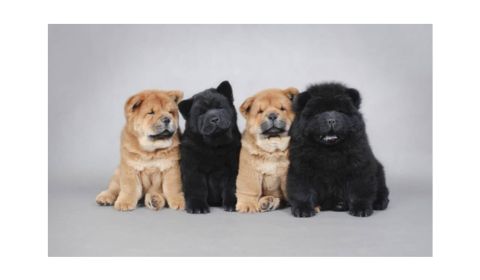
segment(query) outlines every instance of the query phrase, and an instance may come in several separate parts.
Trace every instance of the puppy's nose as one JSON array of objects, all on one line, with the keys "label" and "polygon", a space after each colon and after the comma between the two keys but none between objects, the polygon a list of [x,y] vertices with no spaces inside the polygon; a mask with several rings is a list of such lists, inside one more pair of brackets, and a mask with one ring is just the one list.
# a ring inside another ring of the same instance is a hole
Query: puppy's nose
[{"label": "puppy's nose", "polygon": [[219,118],[217,116],[213,116],[212,118],[211,116],[210,122],[213,124],[217,124],[219,122]]},{"label": "puppy's nose", "polygon": [[276,113],[271,113],[268,115],[268,119],[272,121],[276,120],[278,116]]},{"label": "puppy's nose", "polygon": [[327,123],[331,126],[334,126],[336,122],[336,120],[334,119],[327,119]]},{"label": "puppy's nose", "polygon": [[172,120],[168,117],[164,117],[163,116],[162,121],[165,125],[168,125],[171,121]]}]

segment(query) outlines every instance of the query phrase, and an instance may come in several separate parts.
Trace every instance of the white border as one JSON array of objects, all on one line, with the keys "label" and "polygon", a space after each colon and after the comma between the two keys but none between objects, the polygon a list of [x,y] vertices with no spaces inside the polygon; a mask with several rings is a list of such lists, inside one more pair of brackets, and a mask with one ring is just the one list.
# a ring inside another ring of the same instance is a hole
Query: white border
[{"label": "white border", "polygon": [[[0,4],[0,32],[2,40],[0,44],[1,141],[2,199],[1,241],[2,267],[0,274],[2,279],[34,277],[47,277],[51,279],[102,279],[165,278],[175,279],[192,278],[247,279],[305,278],[406,279],[444,277],[453,278],[478,278],[477,264],[480,233],[478,229],[477,200],[480,196],[477,176],[479,151],[477,141],[479,137],[477,105],[479,93],[475,83],[479,75],[478,65],[480,48],[478,32],[479,19],[475,1],[453,1],[449,5],[442,1],[354,1],[305,1],[263,1],[257,0],[229,1],[225,0],[129,1],[12,1]],[[47,172],[48,120],[47,95],[47,23],[433,23],[434,37],[434,132],[434,258],[176,258],[47,258]]]}]

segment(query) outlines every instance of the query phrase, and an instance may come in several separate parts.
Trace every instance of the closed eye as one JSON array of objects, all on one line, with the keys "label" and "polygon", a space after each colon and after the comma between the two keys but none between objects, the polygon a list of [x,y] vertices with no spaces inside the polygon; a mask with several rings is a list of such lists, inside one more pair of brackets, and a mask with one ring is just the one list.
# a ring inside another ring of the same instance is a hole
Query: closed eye
[{"label": "closed eye", "polygon": [[260,109],[259,111],[258,109],[258,114],[262,114],[264,111]]},{"label": "closed eye", "polygon": [[147,114],[152,115],[154,115],[156,113],[152,110]]},{"label": "closed eye", "polygon": [[281,111],[285,111],[286,109],[282,106],[280,109]]}]

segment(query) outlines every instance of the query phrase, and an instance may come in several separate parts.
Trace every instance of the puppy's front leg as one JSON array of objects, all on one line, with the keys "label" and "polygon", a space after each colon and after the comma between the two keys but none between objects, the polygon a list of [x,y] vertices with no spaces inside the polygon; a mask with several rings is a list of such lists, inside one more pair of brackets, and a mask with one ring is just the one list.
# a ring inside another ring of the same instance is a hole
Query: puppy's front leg
[{"label": "puppy's front leg", "polygon": [[262,175],[258,172],[250,165],[246,163],[248,161],[242,159],[242,153],[241,156],[239,171],[236,182],[236,195],[237,199],[236,210],[242,213],[254,213],[259,211],[259,199],[262,194]]},{"label": "puppy's front leg", "polygon": [[294,171],[290,168],[288,173],[287,180],[287,192],[288,200],[291,205],[291,210],[292,214],[296,217],[310,217],[314,216],[317,212],[315,208],[315,194],[313,187],[309,186],[302,174]]},{"label": "puppy's front leg", "polygon": [[114,205],[115,209],[122,211],[127,211],[135,209],[138,201],[142,195],[142,188],[139,176],[136,170],[130,167],[123,163],[120,167],[120,192],[118,197]]},{"label": "puppy's front leg", "polygon": [[182,190],[182,185],[180,171],[180,165],[176,165],[164,172],[163,189],[164,193],[170,208],[178,210],[181,209],[185,209],[185,203],[184,194]]},{"label": "puppy's front leg", "polygon": [[367,217],[373,214],[373,202],[375,198],[375,189],[376,191],[375,180],[372,178],[366,178],[363,176],[358,176],[352,179],[347,183],[348,189],[349,213],[351,215],[359,217]]},{"label": "puppy's front leg", "polygon": [[187,212],[192,214],[203,213],[209,213],[209,207],[207,201],[208,194],[207,181],[206,177],[193,165],[188,164],[184,162],[182,165],[182,185],[185,197],[185,208]]},{"label": "puppy's front leg", "polygon": [[225,211],[231,212],[235,211],[237,200],[235,193],[236,185],[236,174],[229,174],[226,181],[222,191],[222,204]]}]

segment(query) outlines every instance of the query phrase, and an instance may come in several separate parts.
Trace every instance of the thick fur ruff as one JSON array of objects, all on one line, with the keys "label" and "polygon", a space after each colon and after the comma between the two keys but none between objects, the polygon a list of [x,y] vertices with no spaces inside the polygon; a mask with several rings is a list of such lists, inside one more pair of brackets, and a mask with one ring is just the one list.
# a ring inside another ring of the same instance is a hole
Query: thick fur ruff
[{"label": "thick fur ruff", "polygon": [[294,88],[286,89],[266,89],[249,98],[241,105],[240,110],[247,121],[245,130],[242,137],[242,146],[240,154],[239,173],[237,179],[237,200],[236,211],[245,212],[253,213],[274,210],[281,206],[286,198],[286,179],[289,162],[288,157],[288,148],[290,140],[288,132],[294,117],[291,101],[294,95],[298,94],[298,90]]},{"label": "thick fur ruff", "polygon": [[181,167],[183,187],[186,203],[186,212],[191,213],[209,213],[209,206],[222,206],[227,211],[234,211],[236,202],[235,191],[235,182],[238,171],[238,163],[240,147],[240,135],[237,125],[236,112],[233,103],[232,88],[226,80],[216,88],[206,90],[179,104],[180,110],[186,121],[186,127],[181,142]]},{"label": "thick fur ruff", "polygon": [[319,206],[321,210],[348,211],[351,215],[364,217],[372,214],[374,210],[382,210],[386,208],[389,202],[383,167],[373,154],[368,141],[362,116],[358,109],[361,102],[360,95],[357,90],[349,88],[337,83],[326,83],[309,87],[306,91],[297,96],[294,102],[294,108],[296,116],[291,129],[290,164],[288,172],[287,187],[288,199],[292,207],[292,214],[297,217],[309,217],[315,215],[315,207]]},{"label": "thick fur ruff", "polygon": [[131,97],[125,105],[125,114],[127,122],[122,132],[121,141],[121,161],[112,178],[107,189],[99,194],[96,198],[96,202],[100,205],[114,205],[115,209],[122,211],[126,211],[135,209],[139,200],[144,198],[144,203],[149,209],[158,210],[167,205],[171,208],[178,209],[184,209],[185,204],[181,184],[179,158],[180,132],[178,128],[178,110],[177,103],[181,100],[183,93],[179,91],[166,91],[148,90]]}]

